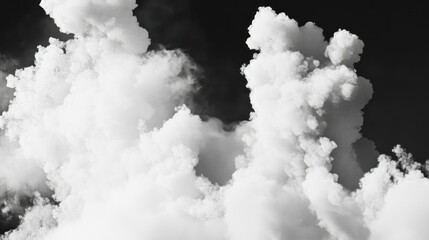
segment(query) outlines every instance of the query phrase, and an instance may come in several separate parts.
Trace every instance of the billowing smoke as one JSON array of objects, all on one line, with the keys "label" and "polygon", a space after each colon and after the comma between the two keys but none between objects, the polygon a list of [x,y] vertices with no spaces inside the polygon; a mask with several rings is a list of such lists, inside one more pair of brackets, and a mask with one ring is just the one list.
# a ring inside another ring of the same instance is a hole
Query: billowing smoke
[{"label": "billowing smoke", "polygon": [[345,30],[338,30],[328,42],[323,38],[322,29],[310,22],[302,26],[284,14],[277,14],[270,8],[260,8],[249,28],[248,47],[259,52],[242,70],[251,91],[250,98],[254,111],[249,119],[226,131],[221,122],[215,119],[204,121],[185,105],[196,89],[195,64],[181,51],[147,51],[150,41],[147,32],[139,26],[131,11],[136,7],[135,0],[42,0],[41,5],[63,32],[74,34],[74,38],[65,42],[51,38],[49,46],[39,48],[34,65],[7,77],[7,86],[14,90],[14,98],[1,118],[2,134],[0,145],[0,189],[2,220],[19,222],[18,226],[3,235],[3,240],[127,239],[263,240],[270,239],[323,240],[333,239],[348,240],[380,240],[427,239],[429,231],[426,225],[429,218],[429,182],[423,175],[425,167],[413,162],[412,156],[399,146],[393,148],[398,160],[381,154],[377,166],[365,174],[358,162],[361,157],[373,157],[375,150],[370,141],[362,138],[359,132],[363,122],[361,110],[373,95],[369,80],[358,76],[353,66],[360,58],[364,44],[357,36]]}]

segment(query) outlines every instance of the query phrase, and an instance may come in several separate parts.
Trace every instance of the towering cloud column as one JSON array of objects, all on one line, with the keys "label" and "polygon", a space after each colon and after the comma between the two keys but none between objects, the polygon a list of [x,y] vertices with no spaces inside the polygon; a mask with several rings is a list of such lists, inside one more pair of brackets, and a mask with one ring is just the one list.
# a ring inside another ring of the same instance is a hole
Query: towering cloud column
[{"label": "towering cloud column", "polygon": [[[152,239],[157,235],[174,236],[184,239],[192,232],[188,228],[204,228],[203,222],[195,226],[185,210],[197,200],[205,183],[195,175],[194,167],[197,162],[198,150],[204,143],[204,135],[217,131],[215,124],[205,124],[183,105],[194,83],[192,73],[195,67],[183,53],[176,51],[146,52],[149,42],[147,32],[138,26],[136,18],[132,16],[132,9],[136,6],[135,1],[79,1],[71,0],[65,1],[47,0],[40,4],[53,18],[62,31],[74,34],[75,38],[66,42],[51,39],[48,47],[39,47],[34,66],[17,71],[14,76],[8,76],[8,85],[15,89],[15,97],[7,112],[3,113],[2,121],[7,137],[17,146],[12,150],[2,141],[2,165],[9,167],[13,157],[13,165],[29,166],[28,162],[36,166],[33,170],[20,167],[9,168],[9,172],[1,171],[2,177],[7,179],[6,186],[8,194],[22,194],[24,188],[35,199],[35,206],[28,209],[18,229],[7,234],[5,239]],[[52,195],[42,194],[43,186],[53,191]],[[167,226],[171,226],[171,232],[161,231]],[[176,235],[184,229],[183,235]],[[33,195],[36,190],[41,193]]]},{"label": "towering cloud column", "polygon": [[[231,226],[233,239],[267,239],[274,235],[280,239],[322,239],[327,233],[342,239],[364,239],[368,234],[357,205],[337,181],[337,175],[330,174],[331,164],[340,176],[341,182],[347,187],[356,188],[362,173],[357,163],[352,145],[360,136],[359,132],[362,121],[361,110],[370,98],[372,90],[369,81],[358,77],[352,67],[354,61],[362,51],[363,43],[356,39],[357,44],[347,42],[343,38],[357,38],[349,33],[334,35],[329,44],[323,40],[322,30],[310,22],[300,28],[296,21],[289,19],[285,14],[277,14],[269,8],[260,8],[249,29],[250,37],[247,41],[248,47],[260,51],[243,70],[251,90],[250,98],[254,111],[247,126],[250,130],[247,139],[248,144],[247,155],[243,158],[246,165],[235,173],[234,183],[227,193],[227,219]],[[329,196],[335,196],[337,202],[332,202]],[[335,61],[329,56],[335,55]],[[344,65],[347,60],[348,66]]]}]

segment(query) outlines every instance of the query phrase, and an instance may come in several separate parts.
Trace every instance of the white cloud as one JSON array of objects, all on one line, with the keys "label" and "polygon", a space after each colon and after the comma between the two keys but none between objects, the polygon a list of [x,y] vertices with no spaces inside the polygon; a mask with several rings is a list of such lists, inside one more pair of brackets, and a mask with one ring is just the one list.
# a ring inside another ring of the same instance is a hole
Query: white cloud
[{"label": "white cloud", "polygon": [[335,35],[330,39],[330,42],[326,49],[325,54],[330,59],[332,63],[336,65],[340,64],[344,64],[349,66],[352,65],[360,60],[360,55],[363,51],[364,44],[356,35],[352,34],[346,30],[340,30],[333,34]]},{"label": "white cloud", "polygon": [[[0,142],[0,173],[3,195],[6,191],[35,197],[35,205],[27,210],[19,227],[1,239],[107,239],[256,239],[338,239],[342,240],[423,238],[428,235],[424,224],[429,216],[425,208],[429,187],[420,170],[421,166],[411,163],[409,156],[398,146],[394,151],[400,160],[400,165],[385,155],[380,156],[379,165],[364,176],[358,164],[354,145],[361,137],[359,131],[363,122],[361,110],[371,97],[372,89],[368,80],[358,76],[353,66],[362,51],[363,43],[354,35],[342,30],[336,33],[328,45],[322,35],[322,30],[312,23],[299,27],[297,22],[268,8],[260,8],[249,30],[248,46],[260,52],[241,70],[248,81],[253,112],[249,121],[241,122],[232,132],[225,132],[218,120],[203,121],[184,105],[188,96],[194,89],[193,63],[180,51],[145,52],[150,41],[131,14],[136,2],[132,0],[43,0],[42,5],[63,31],[74,33],[75,38],[66,42],[51,39],[49,46],[39,48],[34,66],[20,70],[7,78],[7,85],[15,89],[15,97],[2,118],[5,133]],[[51,196],[58,204],[45,200],[51,190],[55,193]]]}]

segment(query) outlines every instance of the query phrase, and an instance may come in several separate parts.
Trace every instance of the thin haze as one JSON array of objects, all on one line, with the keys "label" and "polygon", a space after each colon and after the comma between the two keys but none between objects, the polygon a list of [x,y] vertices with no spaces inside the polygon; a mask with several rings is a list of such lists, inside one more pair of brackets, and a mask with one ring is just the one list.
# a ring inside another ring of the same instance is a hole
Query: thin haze
[{"label": "thin haze", "polygon": [[[148,32],[140,27],[132,12],[136,5],[134,0],[42,0],[41,6],[53,19],[62,32],[74,35],[68,42],[51,38],[48,46],[38,48],[33,66],[18,70],[1,81],[2,105],[0,148],[0,175],[1,219],[9,224],[20,222],[17,227],[5,233],[0,239],[6,240],[127,239],[264,240],[269,239],[322,240],[425,240],[429,233],[426,224],[429,218],[429,181],[424,176],[428,169],[415,162],[399,145],[393,149],[397,159],[382,155],[378,156],[378,165],[368,171],[358,164],[360,158],[375,157],[375,146],[371,141],[361,137],[360,130],[363,123],[362,109],[373,95],[371,81],[359,76],[354,66],[360,59],[365,44],[354,34],[341,28],[329,39],[324,39],[321,28],[310,22],[301,25],[283,13],[277,13],[269,7],[260,7],[248,29],[247,46],[258,53],[240,69],[247,80],[253,112],[248,120],[237,124],[227,131],[219,119],[203,119],[190,110],[191,96],[198,90],[197,73],[199,69],[187,55],[179,50],[148,50],[151,43]],[[14,60],[2,59],[3,66]],[[6,75],[2,67],[1,79]]]}]

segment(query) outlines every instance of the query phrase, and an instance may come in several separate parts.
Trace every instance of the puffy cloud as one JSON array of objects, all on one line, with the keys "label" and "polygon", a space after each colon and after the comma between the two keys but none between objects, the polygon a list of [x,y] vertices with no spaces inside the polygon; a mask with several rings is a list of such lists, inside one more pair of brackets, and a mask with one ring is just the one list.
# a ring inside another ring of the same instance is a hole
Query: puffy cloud
[{"label": "puffy cloud", "polygon": [[[44,0],[42,5],[64,32],[74,33],[76,38],[63,42],[51,38],[49,46],[39,48],[34,66],[20,70],[7,78],[7,83],[15,92],[11,105],[1,118],[4,135],[0,139],[0,176],[2,180],[0,196],[5,201],[2,212],[15,211],[23,215],[19,227],[4,235],[1,239],[130,239],[299,239],[303,240],[336,239],[342,240],[423,238],[428,234],[423,224],[429,215],[426,211],[419,212],[427,201],[428,184],[421,171],[424,167],[413,162],[411,156],[398,146],[394,149],[398,162],[385,155],[379,156],[379,165],[364,175],[357,162],[370,147],[357,148],[363,121],[361,110],[371,97],[372,89],[368,80],[358,76],[352,65],[357,61],[363,45],[356,36],[341,30],[334,35],[329,44],[324,40],[321,29],[309,22],[302,27],[284,14],[276,14],[271,8],[260,8],[249,30],[248,47],[260,51],[241,69],[247,80],[253,110],[250,119],[226,131],[218,119],[204,121],[187,107],[188,98],[195,88],[195,65],[180,51],[146,51],[149,40],[132,15],[135,1],[79,0]],[[25,210],[8,200],[10,196],[26,195],[34,200],[33,205]]]},{"label": "puffy cloud", "polygon": [[370,239],[388,239],[397,240],[406,238],[420,240],[426,239],[429,234],[426,224],[429,217],[429,210],[427,207],[427,203],[429,199],[429,183],[428,179],[418,178],[417,179],[411,178],[410,179],[406,178],[390,189],[384,200],[384,208],[380,211],[377,219],[372,226],[373,234]]},{"label": "puffy cloud", "polygon": [[50,15],[63,33],[74,33],[77,37],[100,36],[101,44],[119,44],[125,49],[133,52],[140,53],[145,52],[150,42],[147,31],[139,26],[136,18],[132,14],[132,10],[137,6],[134,0],[92,0],[94,1],[82,0],[71,1],[65,0],[42,0],[40,5],[45,9],[46,13]]},{"label": "puffy cloud", "polygon": [[329,44],[326,49],[325,54],[330,59],[332,63],[336,65],[340,64],[344,64],[350,66],[359,61],[360,59],[360,55],[363,51],[364,44],[356,35],[352,34],[346,30],[340,30],[333,34],[335,35],[330,39]]},{"label": "puffy cloud", "polygon": [[261,50],[261,52],[275,52],[285,50],[300,51],[305,55],[311,57],[319,58],[323,57],[323,52],[327,44],[323,36],[321,28],[317,27],[314,23],[309,22],[300,28],[295,20],[291,19],[283,13],[277,14],[269,7],[260,7],[249,29],[249,32],[251,36],[246,42],[250,49]]}]

